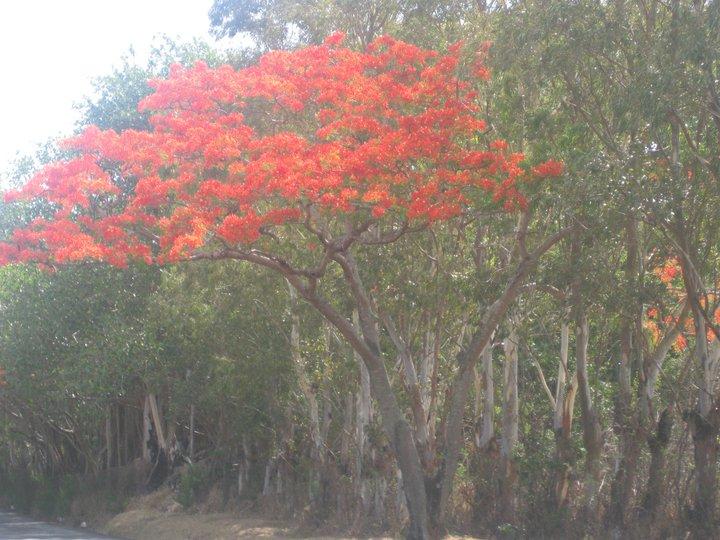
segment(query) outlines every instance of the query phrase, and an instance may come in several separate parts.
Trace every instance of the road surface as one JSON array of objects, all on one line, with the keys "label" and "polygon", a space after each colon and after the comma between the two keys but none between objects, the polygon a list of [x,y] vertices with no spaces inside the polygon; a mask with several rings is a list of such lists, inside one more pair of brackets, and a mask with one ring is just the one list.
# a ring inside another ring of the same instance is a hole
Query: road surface
[{"label": "road surface", "polygon": [[111,537],[99,535],[94,533],[81,531],[63,527],[38,521],[6,511],[0,511],[0,540],[7,540],[105,540]]}]

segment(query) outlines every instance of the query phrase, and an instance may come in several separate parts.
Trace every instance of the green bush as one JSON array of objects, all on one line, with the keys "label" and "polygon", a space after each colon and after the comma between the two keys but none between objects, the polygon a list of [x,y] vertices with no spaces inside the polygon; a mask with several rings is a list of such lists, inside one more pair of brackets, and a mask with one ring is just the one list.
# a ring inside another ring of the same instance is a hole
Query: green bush
[{"label": "green bush", "polygon": [[203,487],[206,484],[208,475],[207,470],[203,467],[190,464],[182,474],[178,486],[177,500],[184,508],[189,508],[196,502]]}]

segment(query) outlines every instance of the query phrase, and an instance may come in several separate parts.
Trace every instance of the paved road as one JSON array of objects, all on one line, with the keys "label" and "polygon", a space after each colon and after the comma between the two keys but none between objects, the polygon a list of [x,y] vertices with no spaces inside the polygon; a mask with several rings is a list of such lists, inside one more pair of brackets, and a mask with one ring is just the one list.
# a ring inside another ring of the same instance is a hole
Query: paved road
[{"label": "paved road", "polygon": [[0,540],[93,540],[108,539],[109,537],[104,536],[93,533],[88,533],[38,521],[18,515],[12,512],[0,511]]}]

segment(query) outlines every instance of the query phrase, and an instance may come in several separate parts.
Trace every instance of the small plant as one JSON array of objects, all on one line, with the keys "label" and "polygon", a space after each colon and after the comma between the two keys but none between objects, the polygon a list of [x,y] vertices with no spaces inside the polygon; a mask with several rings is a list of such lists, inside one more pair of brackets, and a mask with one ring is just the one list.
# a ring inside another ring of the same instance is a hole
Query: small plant
[{"label": "small plant", "polygon": [[186,470],[181,476],[178,486],[178,492],[176,497],[179,503],[185,508],[191,507],[196,501],[201,490],[207,479],[207,473],[205,469],[196,465],[189,465]]}]

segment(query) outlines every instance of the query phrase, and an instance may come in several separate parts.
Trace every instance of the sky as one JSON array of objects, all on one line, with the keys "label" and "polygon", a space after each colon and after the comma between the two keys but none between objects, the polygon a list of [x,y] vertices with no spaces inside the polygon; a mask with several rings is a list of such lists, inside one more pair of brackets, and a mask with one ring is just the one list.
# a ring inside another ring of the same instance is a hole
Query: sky
[{"label": "sky", "polygon": [[[91,79],[110,72],[132,45],[139,63],[146,59],[154,36],[164,34],[174,39],[189,40],[196,37],[214,41],[210,35],[208,13],[213,0],[0,0],[0,125],[0,173],[6,171],[17,152],[29,153],[39,144],[52,137],[71,134],[78,116],[72,105],[91,93]],[[233,41],[225,40],[219,46],[234,46]]]}]

